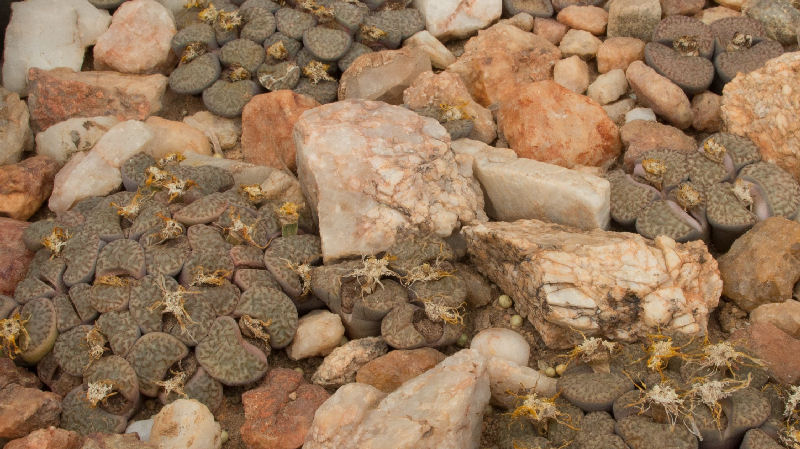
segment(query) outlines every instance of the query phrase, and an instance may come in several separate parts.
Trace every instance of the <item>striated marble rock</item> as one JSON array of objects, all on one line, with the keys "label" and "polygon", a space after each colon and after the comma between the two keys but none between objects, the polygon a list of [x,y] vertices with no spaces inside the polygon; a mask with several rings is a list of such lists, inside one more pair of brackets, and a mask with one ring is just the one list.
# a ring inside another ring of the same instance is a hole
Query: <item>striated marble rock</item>
[{"label": "striated marble rock", "polygon": [[467,241],[468,252],[479,269],[515,300],[515,310],[532,323],[549,347],[565,348],[581,340],[581,333],[628,342],[656,331],[675,331],[691,335],[706,334],[708,316],[717,305],[723,289],[716,262],[701,241],[679,244],[667,237],[649,240],[637,234],[609,232],[600,230],[585,231],[535,220],[521,220],[513,223],[497,222],[465,227],[462,231]]},{"label": "striated marble rock", "polygon": [[357,371],[363,366],[374,359],[383,355],[388,351],[388,346],[382,337],[369,337],[352,340],[334,349],[323,361],[311,378],[312,382],[321,386],[337,388],[342,385],[355,381]]},{"label": "striated marble rock", "polygon": [[678,128],[684,129],[692,125],[693,115],[690,101],[682,89],[667,78],[661,75],[641,61],[633,61],[626,70],[626,77],[632,89],[636,94],[640,103],[650,108],[657,114]]},{"label": "striated marble rock", "polygon": [[354,383],[343,386],[318,409],[303,449],[477,449],[479,445],[483,410],[490,398],[489,380],[485,358],[476,351],[465,349],[449,357],[435,367],[407,382],[388,395],[367,384]]},{"label": "striated marble rock", "polygon": [[168,72],[174,64],[175,56],[171,51],[171,40],[177,31],[171,12],[156,0],[130,0],[122,3],[112,17],[111,24],[106,32],[99,36],[93,50],[94,66],[96,70],[111,70],[124,73],[140,74],[162,72]]},{"label": "striated marble rock", "polygon": [[368,384],[386,393],[391,393],[407,381],[427,371],[445,359],[445,355],[433,348],[425,347],[411,350],[393,350],[367,363],[359,369],[356,375],[356,382]]},{"label": "striated marble rock", "polygon": [[208,111],[200,111],[190,116],[184,117],[182,121],[187,124],[203,132],[214,145],[214,140],[218,143],[221,149],[226,150],[234,148],[242,134],[242,126],[240,120],[233,119],[217,116]]},{"label": "striated marble rock", "polygon": [[17,220],[27,220],[36,212],[44,201],[48,199],[53,189],[53,179],[60,166],[58,162],[46,156],[39,155],[24,160],[18,164],[0,166],[0,214]]},{"label": "striated marble rock", "polygon": [[413,48],[426,54],[430,59],[432,66],[439,69],[445,69],[457,59],[452,53],[442,42],[437,39],[427,30],[423,30],[416,33],[404,41],[403,46]]},{"label": "striated marble rock", "polygon": [[621,127],[620,134],[625,151],[623,162],[625,171],[632,171],[635,164],[642,154],[648,151],[658,149],[671,149],[685,153],[689,153],[697,150],[698,146],[693,137],[674,127],[649,120],[631,120]]},{"label": "striated marble rock", "polygon": [[619,130],[599,105],[587,97],[574,93],[552,81],[542,81],[521,86],[515,91],[515,96],[500,104],[498,112],[498,127],[505,137],[510,146],[520,157],[533,159],[570,168],[578,165],[597,166],[609,166],[620,152]]},{"label": "striated marble rock", "polygon": [[113,72],[78,72],[65,68],[58,68],[51,70],[30,69],[29,75],[29,89],[28,104],[31,116],[31,124],[37,132],[44,130],[56,123],[75,117],[114,116],[120,120],[136,119],[143,120],[161,110],[162,106],[161,102],[167,86],[168,78],[160,74],[148,75],[130,75]]},{"label": "striated marble rock", "polygon": [[184,154],[190,152],[205,155],[212,155],[211,145],[207,137],[200,131],[186,123],[164,119],[165,118],[154,116],[147,119],[145,123],[152,133],[153,136],[144,151],[157,159],[161,158],[171,153],[179,153]]},{"label": "striated marble rock", "polygon": [[127,159],[147,148],[154,134],[145,123],[133,120],[129,120],[115,125],[100,139],[90,151],[75,154],[55,177],[53,191],[49,201],[49,206],[52,211],[59,213],[66,211],[77,201],[93,196],[102,196],[110,193],[121,185],[122,180],[119,168]]},{"label": "striated marble rock", "polygon": [[338,93],[339,100],[350,99],[378,100],[391,104],[403,104],[403,91],[414,82],[418,75],[432,69],[430,58],[423,52],[418,51],[413,48],[406,47],[398,50],[386,50],[367,53],[357,57],[341,76]]},{"label": "striated marble rock", "polygon": [[728,252],[719,258],[719,267],[724,283],[724,295],[732,300],[742,309],[750,311],[762,304],[782,302],[792,297],[792,289],[800,279],[800,264],[796,263],[800,255],[800,223],[781,217],[772,217],[759,223],[735,241]]},{"label": "striated marble rock", "polygon": [[263,165],[280,169],[287,168],[292,171],[297,171],[295,145],[292,139],[292,132],[295,124],[302,113],[321,105],[311,97],[286,90],[272,92],[254,96],[243,109],[242,116],[242,131],[241,138],[242,154],[244,161],[259,165]]},{"label": "striated marble rock", "polygon": [[28,69],[37,68],[45,70],[63,67],[79,71],[82,66],[86,47],[95,44],[98,37],[108,28],[111,18],[108,12],[95,8],[88,0],[29,0],[11,3],[12,17],[6,30],[2,74],[4,87],[23,96],[27,94],[28,79]]},{"label": "striated marble rock", "polygon": [[420,11],[425,19],[427,31],[440,40],[456,39],[465,38],[486,27],[501,17],[502,9],[502,0],[472,0],[468,1],[454,0],[413,0],[413,7]]},{"label": "striated marble rock", "polygon": [[494,148],[479,142],[462,139],[452,143],[453,152],[470,158],[473,172],[484,191],[487,213],[493,220],[512,221],[519,219],[538,219],[585,229],[606,228],[610,220],[610,185],[606,179],[591,174],[525,158],[518,158],[511,150]]},{"label": "striated marble rock", "polygon": [[448,70],[461,76],[475,101],[486,107],[517,96],[520,85],[533,81],[552,79],[552,69],[556,61],[561,60],[561,51],[544,37],[523,31],[516,27],[506,24],[497,24],[487,29],[480,31],[477,36],[470,39],[465,46],[465,50],[455,63],[449,66]]},{"label": "striated marble rock", "polygon": [[220,449],[222,445],[220,424],[215,421],[213,415],[205,405],[194,399],[179,399],[163,407],[155,416],[149,441],[160,449]]},{"label": "striated marble rock", "polygon": [[249,449],[296,449],[302,445],[311,426],[315,412],[330,396],[322,387],[307,383],[301,374],[294,370],[283,368],[274,368],[269,372],[261,385],[242,394],[242,402],[244,409],[245,421],[241,428],[242,439]]},{"label": "striated marble rock", "polygon": [[324,260],[329,260],[364,254],[373,254],[391,247],[399,230],[416,228],[445,237],[462,224],[486,221],[481,192],[475,181],[462,175],[449,146],[449,137],[444,128],[433,119],[422,117],[404,108],[364,100],[347,100],[315,108],[303,114],[294,129],[294,139],[297,151],[298,176],[320,231]]},{"label": "striated marble rock", "polygon": [[35,136],[37,154],[50,157],[62,164],[67,162],[74,153],[87,151],[91,149],[95,144],[108,130],[120,121],[114,116],[99,116],[87,118],[73,118],[55,124]]},{"label": "striated marble rock", "polygon": [[454,107],[471,118],[474,123],[474,127],[468,138],[488,143],[494,142],[496,135],[496,126],[491,112],[473,100],[465,84],[459,76],[449,71],[445,71],[438,74],[428,71],[419,75],[409,88],[404,91],[403,101],[412,111],[430,107],[439,109],[443,105]]},{"label": "striated marble rock", "polygon": [[20,99],[18,94],[8,90],[0,86],[0,165],[15,163],[19,161],[23,152],[32,149],[33,137],[29,122],[29,111],[26,103]]},{"label": "striated marble rock", "polygon": [[34,253],[28,250],[24,244],[22,238],[23,233],[29,223],[4,217],[0,217],[0,295],[13,296],[17,285],[27,274],[28,268],[33,258]]},{"label": "striated marble rock", "polygon": [[747,137],[759,147],[764,160],[774,163],[793,174],[800,181],[800,123],[797,119],[797,106],[800,101],[800,51],[784,54],[767,62],[764,67],[744,75],[739,75],[726,85],[723,91],[721,111],[724,128],[727,132]]}]

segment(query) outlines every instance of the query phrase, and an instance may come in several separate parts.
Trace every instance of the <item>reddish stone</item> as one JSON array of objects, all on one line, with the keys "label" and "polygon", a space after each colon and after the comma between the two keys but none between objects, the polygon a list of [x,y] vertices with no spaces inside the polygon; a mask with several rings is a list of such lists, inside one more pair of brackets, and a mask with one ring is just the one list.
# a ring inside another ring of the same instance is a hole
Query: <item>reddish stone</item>
[{"label": "reddish stone", "polygon": [[749,327],[735,331],[730,337],[731,341],[739,342],[751,351],[753,356],[764,362],[771,376],[783,384],[796,384],[800,379],[800,341],[770,323],[764,322],[753,322]]},{"label": "reddish stone", "polygon": [[19,220],[26,220],[31,217],[51,194],[55,175],[60,167],[60,163],[47,156],[39,155],[24,160],[18,164],[0,166],[0,214]]},{"label": "reddish stone", "polygon": [[37,389],[23,387],[16,384],[11,384],[0,390],[0,437],[9,439],[20,438],[36,430],[58,425],[60,421],[61,406],[60,402],[61,398],[55,393],[41,391]]},{"label": "reddish stone", "polygon": [[31,68],[28,73],[29,96],[28,101],[32,125],[37,132],[41,131],[58,122],[75,117],[115,116],[121,120],[137,119],[142,120],[160,111],[162,106],[161,100],[166,89],[168,78],[162,75],[129,75],[112,72],[98,71],[76,72],[67,68],[58,68],[50,70]]},{"label": "reddish stone", "polygon": [[446,356],[442,353],[432,348],[421,348],[412,350],[394,350],[369,362],[359,369],[356,376],[356,382],[369,384],[386,393],[391,393],[407,381],[420,375],[444,360]]},{"label": "reddish stone", "polygon": [[506,99],[519,97],[519,86],[534,81],[552,79],[553,66],[561,57],[561,51],[544,37],[523,31],[511,25],[500,23],[480,32],[466,43],[464,53],[447,70],[458,74],[463,79],[475,101],[486,107],[495,103],[501,103]]},{"label": "reddish stone", "polygon": [[255,164],[268,166],[280,169],[287,168],[296,172],[296,151],[292,133],[294,125],[302,113],[320,105],[317,101],[310,97],[287,90],[280,90],[274,92],[258,95],[252,98],[244,108],[242,114],[242,129],[241,144],[244,161]]},{"label": "reddish stone", "polygon": [[242,439],[249,449],[295,449],[302,446],[313,421],[317,409],[330,396],[322,387],[305,382],[301,374],[294,370],[282,368],[274,368],[269,373],[261,387],[244,393],[242,399],[246,421],[241,428]]},{"label": "reddish stone", "polygon": [[521,157],[533,159],[570,168],[577,166],[608,166],[620,153],[620,140],[617,126],[608,116],[601,106],[585,96],[577,94],[551,80],[525,84],[517,89],[513,98],[501,103],[498,113],[498,127],[505,137],[511,148]]},{"label": "reddish stone", "polygon": [[0,390],[11,383],[31,388],[41,388],[41,382],[35,374],[24,368],[16,365],[11,359],[5,358],[0,358]]},{"label": "reddish stone", "polygon": [[45,429],[40,429],[33,432],[22,438],[16,439],[9,442],[4,446],[4,449],[77,449],[81,447],[82,439],[80,435],[75,432],[53,427]]},{"label": "reddish stone", "polygon": [[29,224],[28,223],[8,218],[0,217],[0,294],[12,297],[18,283],[25,277],[34,254],[27,249],[22,241],[22,234]]}]

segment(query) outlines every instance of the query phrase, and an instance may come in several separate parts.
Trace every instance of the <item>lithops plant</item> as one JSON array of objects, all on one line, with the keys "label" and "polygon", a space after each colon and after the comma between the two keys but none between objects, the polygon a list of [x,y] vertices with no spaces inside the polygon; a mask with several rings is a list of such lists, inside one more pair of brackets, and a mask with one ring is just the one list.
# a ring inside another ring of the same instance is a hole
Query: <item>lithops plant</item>
[{"label": "lithops plant", "polygon": [[230,317],[218,317],[210,329],[207,336],[196,348],[196,356],[198,361],[210,376],[227,386],[245,385],[256,381],[264,375],[268,367],[266,355],[259,349],[242,338],[239,327],[234,319]]},{"label": "lithops plant", "polygon": [[634,388],[633,383],[625,377],[614,373],[578,373],[564,374],[558,381],[558,388],[563,397],[586,412],[611,411],[613,404],[616,399]]},{"label": "lithops plant", "polygon": [[62,410],[60,427],[85,435],[93,433],[120,433],[124,431],[128,420],[126,416],[113,414],[100,407],[94,406],[87,397],[88,387],[83,385],[79,385],[69,392],[64,398],[61,404]]},{"label": "lithops plant", "polygon": [[715,37],[715,51],[714,64],[721,83],[725,84],[734,78],[737,73],[747,73],[763,66],[766,61],[783,53],[783,48],[779,42],[768,39],[762,24],[747,16],[726,18],[713,22],[711,27]]}]

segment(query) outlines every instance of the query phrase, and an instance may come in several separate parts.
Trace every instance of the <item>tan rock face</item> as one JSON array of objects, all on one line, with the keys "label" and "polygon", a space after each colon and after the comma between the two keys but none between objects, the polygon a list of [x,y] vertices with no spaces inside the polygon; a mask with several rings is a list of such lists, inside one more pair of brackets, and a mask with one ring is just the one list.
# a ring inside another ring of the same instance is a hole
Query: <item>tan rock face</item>
[{"label": "tan rock face", "polygon": [[536,17],[534,20],[533,31],[536,34],[544,38],[553,44],[558,45],[563,37],[565,35],[569,28],[564,24],[552,19]]},{"label": "tan rock face", "polygon": [[154,135],[145,151],[156,159],[161,158],[171,153],[179,153],[183,154],[189,152],[204,155],[211,155],[212,153],[210,141],[202,132],[191,126],[185,123],[176,121],[169,120],[154,116],[144,121]]},{"label": "tan rock face", "polygon": [[310,384],[303,380],[303,375],[291,369],[281,368],[273,368],[268,374],[262,385],[255,389],[246,392],[241,396],[246,420],[241,428],[242,439],[250,449],[295,449],[302,445],[313,420],[315,411],[330,396],[322,387]]},{"label": "tan rock face", "polygon": [[13,297],[14,292],[18,283],[25,277],[34,254],[27,250],[22,240],[22,234],[29,224],[25,222],[8,218],[0,217],[0,294]]},{"label": "tan rock face", "polygon": [[160,75],[128,75],[111,72],[77,72],[64,68],[42,70],[33,68],[28,72],[29,90],[28,102],[32,125],[37,132],[45,129],[54,124],[73,117],[89,117],[111,115],[121,120],[133,119],[142,120],[160,111],[162,106],[161,101],[167,85],[167,77]]},{"label": "tan rock face", "polygon": [[498,126],[512,148],[520,156],[571,168],[578,165],[597,166],[608,166],[620,152],[620,143],[617,127],[598,104],[587,97],[576,94],[552,81],[543,81],[520,86],[517,91],[515,97],[501,104],[498,113]]},{"label": "tan rock face", "polygon": [[576,55],[586,60],[589,60],[595,57],[602,41],[591,33],[582,30],[570,29],[562,39],[559,45],[560,50],[564,56],[569,56]]},{"label": "tan rock face", "polygon": [[5,449],[77,449],[81,447],[82,439],[78,433],[53,427],[45,429],[40,429],[33,432],[22,438],[11,441],[4,446]]},{"label": "tan rock face", "polygon": [[640,156],[647,151],[661,148],[665,148],[688,153],[697,150],[697,144],[694,139],[675,127],[648,120],[633,120],[622,126],[620,130],[621,139],[625,148],[624,165],[625,170],[630,171]]},{"label": "tan rock face", "polygon": [[46,156],[35,156],[13,165],[0,166],[0,214],[19,220],[26,220],[34,214],[45,200],[49,197],[53,187],[53,179],[60,166],[56,161]]},{"label": "tan rock face", "polygon": [[797,105],[800,100],[800,52],[792,52],[768,61],[764,67],[744,75],[739,75],[724,87],[721,110],[724,128],[729,132],[750,138],[760,149],[763,159],[775,163],[792,174],[796,179],[800,180],[800,123],[797,119]]},{"label": "tan rock face", "polygon": [[792,289],[800,278],[800,264],[796,263],[800,255],[800,224],[782,217],[772,217],[755,225],[752,229],[736,240],[727,253],[719,258],[720,271],[724,282],[724,294],[744,310],[750,311],[764,303],[782,302],[792,297]]},{"label": "tan rock face", "polygon": [[475,181],[462,175],[449,146],[449,137],[444,128],[433,119],[422,117],[407,109],[378,102],[347,100],[322,106],[303,114],[294,129],[294,139],[297,150],[298,176],[319,226],[323,255],[326,260],[365,254],[374,254],[391,246],[398,232],[415,228],[444,237],[450,235],[461,223],[474,223],[486,220],[481,192]]},{"label": "tan rock face", "polygon": [[120,72],[137,74],[163,72],[171,68],[175,57],[171,52],[170,42],[177,31],[171,12],[156,0],[131,0],[123,3],[114,13],[109,29],[98,38],[93,50],[95,68],[99,70],[112,70]]},{"label": "tan rock face", "polygon": [[722,97],[712,92],[703,92],[692,97],[692,109],[694,116],[692,126],[695,130],[711,133],[718,132],[722,126],[721,109]]},{"label": "tan rock face", "polygon": [[19,161],[23,151],[31,150],[33,142],[33,135],[30,128],[28,107],[24,101],[20,99],[18,94],[1,87],[0,88],[0,100],[4,106],[0,110],[0,154],[0,165],[14,163]]},{"label": "tan rock face", "polygon": [[448,71],[456,73],[464,80],[473,98],[485,107],[517,96],[520,85],[532,81],[551,79],[553,66],[561,57],[561,52],[550,42],[544,38],[535,34],[525,32],[516,27],[505,24],[497,24],[485,30],[480,31],[477,36],[470,39],[465,46],[465,50],[455,63],[448,67]]},{"label": "tan rock face", "polygon": [[668,79],[660,75],[654,70],[640,61],[633,61],[626,71],[626,76],[631,87],[636,94],[640,103],[650,108],[658,115],[680,129],[684,129],[690,126],[693,120],[693,114],[689,100],[683,90]]},{"label": "tan rock face", "polygon": [[598,230],[585,231],[535,220],[523,220],[512,223],[496,222],[466,227],[462,231],[466,238],[469,253],[479,269],[515,300],[515,309],[533,324],[549,347],[565,348],[581,340],[579,332],[628,342],[654,332],[670,330],[690,335],[705,334],[709,314],[717,305],[723,288],[716,262],[710,255],[704,243],[699,241],[679,244],[664,236],[652,241],[635,234],[610,232]]},{"label": "tan rock face", "polygon": [[410,86],[420,73],[432,70],[430,58],[423,52],[410,48],[404,48],[399,50],[385,50],[377,52],[367,53],[358,57],[341,76],[338,94],[339,100],[350,99],[378,100],[391,104],[403,104],[403,91]]},{"label": "tan rock face", "polygon": [[386,393],[390,393],[407,381],[423,373],[445,359],[445,355],[435,349],[426,347],[412,350],[394,350],[367,363],[358,370],[356,377],[357,382],[368,384]]},{"label": "tan rock face", "polygon": [[731,341],[743,342],[744,346],[749,349],[754,356],[765,363],[770,375],[780,382],[786,384],[796,384],[800,378],[800,340],[793,337],[771,323],[759,322],[753,322],[748,328],[739,330],[733,333],[730,338]]},{"label": "tan rock face", "polygon": [[302,113],[320,105],[317,101],[310,97],[287,90],[281,90],[255,96],[244,108],[242,114],[242,134],[241,138],[242,152],[244,160],[254,164],[268,166],[281,169],[286,168],[293,171],[297,168],[295,159],[296,151],[292,136],[293,127]]},{"label": "tan rock face", "polygon": [[403,100],[404,104],[414,110],[430,107],[439,108],[442,104],[457,108],[473,119],[474,127],[468,138],[489,143],[493,142],[496,137],[496,126],[491,112],[473,100],[466,86],[460,77],[454,73],[446,71],[438,74],[431,72],[425,72],[419,75],[412,85],[404,91]]},{"label": "tan rock face", "polygon": [[584,30],[596,35],[604,35],[608,20],[608,13],[602,8],[594,6],[585,6],[571,5],[560,11],[556,17],[558,21],[573,29]]},{"label": "tan rock face", "polygon": [[763,304],[754,309],[750,314],[750,320],[754,323],[770,323],[795,338],[800,337],[800,301],[790,299],[781,303],[773,303]]},{"label": "tan rock face", "polygon": [[617,69],[627,70],[628,66],[634,61],[640,61],[644,59],[644,54],[645,42],[639,39],[631,37],[617,37],[606,39],[598,48],[596,58],[599,73],[606,73],[612,70]]},{"label": "tan rock face", "polygon": [[0,390],[0,438],[12,439],[23,437],[36,430],[58,425],[60,421],[61,405],[61,399],[56,393],[46,392],[31,388],[26,388],[16,384],[11,384]]},{"label": "tan rock face", "polygon": [[572,56],[556,62],[553,73],[555,82],[572,91],[578,94],[583,94],[589,85],[589,69],[587,63],[577,56]]},{"label": "tan rock face", "polygon": [[742,14],[737,10],[721,6],[704,9],[693,16],[705,24],[709,25],[715,21],[723,18],[740,16]]}]

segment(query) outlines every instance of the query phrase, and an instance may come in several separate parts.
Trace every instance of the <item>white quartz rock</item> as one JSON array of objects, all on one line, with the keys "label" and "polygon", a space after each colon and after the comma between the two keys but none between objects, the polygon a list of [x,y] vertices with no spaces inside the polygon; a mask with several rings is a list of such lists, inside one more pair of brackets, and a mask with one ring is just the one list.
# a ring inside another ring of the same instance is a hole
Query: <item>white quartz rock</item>
[{"label": "white quartz rock", "polygon": [[339,316],[326,310],[316,310],[300,318],[294,338],[290,346],[286,348],[287,355],[293,360],[298,360],[310,357],[329,354],[340,342],[345,333],[345,329]]},{"label": "white quartz rock", "polygon": [[159,449],[220,449],[222,445],[222,432],[220,424],[214,420],[214,416],[205,405],[194,399],[179,399],[161,408],[160,412],[153,417],[153,424],[148,442],[152,444]]},{"label": "white quartz rock", "polygon": [[527,366],[529,358],[530,346],[523,336],[513,330],[504,328],[489,328],[481,331],[472,338],[470,348],[478,351],[488,359],[495,357],[503,359],[521,366]]},{"label": "white quartz rock", "polygon": [[507,408],[513,408],[519,400],[511,393],[534,392],[541,397],[553,397],[557,391],[557,380],[549,377],[537,370],[523,365],[519,365],[499,357],[494,357],[488,360],[487,368],[490,380],[492,403]]},{"label": "white quartz rock", "polygon": [[114,116],[99,116],[87,118],[72,118],[56,124],[37,134],[35,139],[36,143],[36,153],[46,155],[64,164],[74,153],[90,150],[96,143],[108,130],[120,121]]},{"label": "white quartz rock", "polygon": [[590,173],[524,158],[518,158],[512,150],[494,148],[481,142],[465,139],[460,139],[452,143],[451,148],[459,155],[471,156],[473,173],[483,189],[487,200],[486,209],[488,215],[496,220],[509,221],[532,218],[578,227],[583,229],[606,228],[610,221],[610,183],[605,179]]},{"label": "white quartz rock", "polygon": [[468,1],[458,0],[413,0],[413,7],[418,9],[425,19],[426,23],[426,29],[434,36],[439,39],[445,40],[453,38],[464,38],[474,34],[479,30],[485,28],[501,17],[502,9],[502,0],[472,0]]},{"label": "white quartz rock", "polygon": [[479,447],[483,410],[490,398],[489,379],[485,358],[477,351],[465,349],[449,357],[428,371],[408,381],[387,396],[372,386],[355,383],[343,386],[317,410],[303,449],[475,449]]},{"label": "white quartz rock", "polygon": [[426,30],[421,30],[404,41],[404,47],[411,47],[423,52],[429,56],[432,65],[436,68],[445,69],[451,64],[457,60],[449,49],[439,40]]},{"label": "white quartz rock", "polygon": [[108,11],[97,9],[86,0],[28,0],[23,2],[15,2],[11,4],[12,14],[5,36],[4,59],[2,71],[4,87],[23,96],[27,94],[27,73],[29,68],[51,69],[58,67],[67,67],[77,71],[81,68],[86,47],[94,44],[99,36],[108,28],[111,18]]}]

